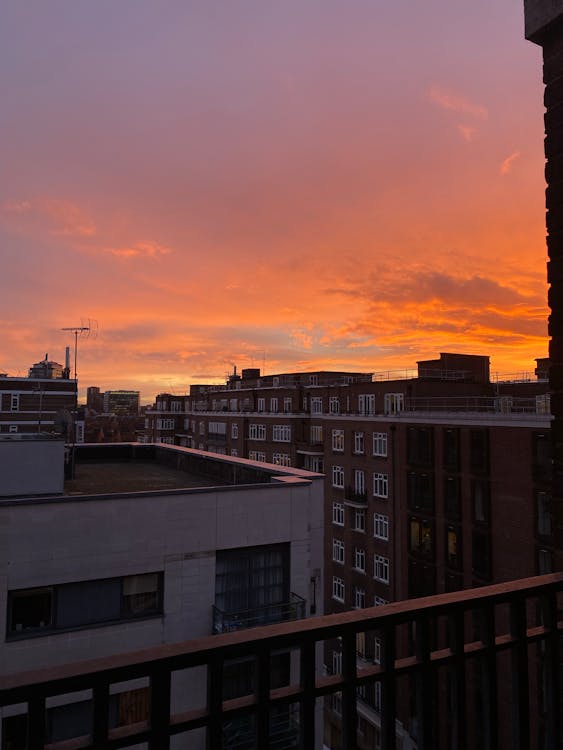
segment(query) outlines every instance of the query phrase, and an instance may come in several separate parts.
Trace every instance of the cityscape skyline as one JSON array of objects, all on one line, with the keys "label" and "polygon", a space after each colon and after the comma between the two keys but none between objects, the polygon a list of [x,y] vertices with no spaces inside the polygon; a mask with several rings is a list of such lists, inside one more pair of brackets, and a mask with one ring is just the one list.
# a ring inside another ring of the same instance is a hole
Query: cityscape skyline
[{"label": "cityscape skyline", "polygon": [[0,370],[21,375],[46,352],[59,362],[73,339],[59,329],[97,319],[99,336],[79,343],[78,372],[81,393],[88,385],[140,389],[144,403],[165,390],[186,392],[192,382],[222,381],[231,367],[265,366],[268,373],[310,369],[374,371],[408,367],[443,350],[490,355],[492,372],[533,371],[533,359],[547,354],[541,52],[523,39],[523,9],[508,0],[464,6],[439,1],[416,8],[406,1],[382,8],[357,0],[351,3],[209,4],[170,2],[164,10],[145,2],[78,6],[6,3],[0,31],[0,75],[5,93],[3,176],[0,192],[0,239],[3,249],[0,313],[2,324]]}]

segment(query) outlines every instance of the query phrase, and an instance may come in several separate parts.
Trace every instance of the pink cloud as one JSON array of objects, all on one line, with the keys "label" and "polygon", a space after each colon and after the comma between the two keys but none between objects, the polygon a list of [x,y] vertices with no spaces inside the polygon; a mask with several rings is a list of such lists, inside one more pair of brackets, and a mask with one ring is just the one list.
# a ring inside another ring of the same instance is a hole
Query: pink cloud
[{"label": "pink cloud", "polygon": [[500,173],[503,175],[508,174],[511,170],[513,164],[521,155],[521,151],[515,151],[503,161],[500,167]]},{"label": "pink cloud", "polygon": [[105,252],[109,253],[124,259],[129,259],[138,257],[149,258],[156,258],[171,253],[171,249],[163,245],[150,241],[145,241],[136,243],[124,247],[114,248],[106,248]]},{"label": "pink cloud", "polygon": [[472,102],[464,96],[449,92],[434,84],[428,91],[428,95],[431,101],[432,101],[444,109],[468,114],[482,120],[486,120],[488,116],[488,111],[486,107]]}]

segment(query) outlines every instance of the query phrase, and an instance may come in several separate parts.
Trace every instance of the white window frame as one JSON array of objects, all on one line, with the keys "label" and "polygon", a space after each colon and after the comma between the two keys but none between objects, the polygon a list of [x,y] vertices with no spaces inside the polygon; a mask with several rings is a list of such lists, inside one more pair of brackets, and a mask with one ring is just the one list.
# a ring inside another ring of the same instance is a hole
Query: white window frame
[{"label": "white window frame", "polygon": [[402,412],[404,408],[404,393],[386,393],[384,396],[384,414],[396,414]]},{"label": "white window frame", "polygon": [[254,440],[266,440],[266,425],[258,423],[249,423],[249,439]]},{"label": "white window frame", "polygon": [[354,485],[355,493],[361,495],[365,494],[366,489],[365,480],[365,471],[357,468],[354,472]]},{"label": "white window frame", "polygon": [[286,453],[279,453],[275,452],[277,453],[273,453],[272,459],[272,463],[281,466],[287,467],[291,466],[291,456]]},{"label": "white window frame", "polygon": [[375,415],[375,394],[360,394],[358,397],[358,408],[360,415]]},{"label": "white window frame", "polygon": [[366,595],[365,594],[365,589],[359,587],[355,587],[354,594],[354,604],[355,608],[360,609],[365,608]]},{"label": "white window frame", "polygon": [[292,398],[290,397],[284,397],[283,404],[283,409],[284,413],[291,413],[292,411]]},{"label": "white window frame", "polygon": [[231,426],[231,438],[234,439],[238,439],[238,423],[232,423]]},{"label": "white window frame", "polygon": [[365,533],[365,510],[356,508],[354,511],[354,530],[356,531]]},{"label": "white window frame", "polygon": [[360,572],[365,573],[366,567],[366,554],[365,549],[357,547],[356,546],[354,554],[354,566],[355,570]]},{"label": "white window frame", "polygon": [[365,446],[364,433],[363,431],[354,431],[354,454],[364,454],[365,450]]},{"label": "white window frame", "polygon": [[259,451],[249,451],[249,459],[258,462],[266,462],[266,456],[265,452]]},{"label": "white window frame", "polygon": [[389,519],[388,515],[376,513],[374,513],[374,537],[381,540],[385,541],[389,541]]},{"label": "white window frame", "polygon": [[338,396],[329,396],[329,414],[340,414],[340,400]]},{"label": "white window frame", "polygon": [[344,603],[345,599],[345,583],[343,579],[337,576],[333,576],[332,581],[332,598],[339,602]]},{"label": "white window frame", "polygon": [[374,472],[373,477],[373,496],[378,498],[387,499],[389,490],[388,477],[388,473]]},{"label": "white window frame", "polygon": [[311,414],[323,414],[323,408],[322,397],[311,397],[310,400]]},{"label": "white window frame", "polygon": [[339,539],[333,538],[332,549],[332,558],[333,562],[344,565],[345,561],[345,546],[343,541]]},{"label": "white window frame", "polygon": [[334,525],[343,526],[345,525],[345,512],[344,503],[336,501],[333,501],[332,508],[332,521]]},{"label": "white window frame", "polygon": [[344,488],[345,475],[344,474],[344,469],[342,466],[338,466],[332,465],[332,486],[339,488]]},{"label": "white window frame", "polygon": [[344,439],[344,429],[332,429],[332,450],[335,452],[344,452],[344,446],[345,448]]},{"label": "white window frame", "polygon": [[10,405],[10,411],[14,412],[20,410],[20,394],[13,394],[15,393],[11,394]]},{"label": "white window frame", "polygon": [[373,456],[387,457],[388,453],[388,438],[387,433],[383,432],[373,432]]},{"label": "white window frame", "polygon": [[376,554],[374,556],[374,579],[385,584],[389,584],[390,568],[389,558]]},{"label": "white window frame", "polygon": [[257,400],[257,411],[260,412],[265,412],[265,398],[260,396]]},{"label": "white window frame", "polygon": [[272,434],[272,440],[276,442],[291,442],[291,426],[286,424],[282,425],[273,425]]},{"label": "white window frame", "polygon": [[311,444],[323,443],[323,425],[310,425],[310,440]]},{"label": "white window frame", "polygon": [[275,413],[279,412],[278,411],[278,398],[276,397],[271,397],[270,400],[270,412]]}]

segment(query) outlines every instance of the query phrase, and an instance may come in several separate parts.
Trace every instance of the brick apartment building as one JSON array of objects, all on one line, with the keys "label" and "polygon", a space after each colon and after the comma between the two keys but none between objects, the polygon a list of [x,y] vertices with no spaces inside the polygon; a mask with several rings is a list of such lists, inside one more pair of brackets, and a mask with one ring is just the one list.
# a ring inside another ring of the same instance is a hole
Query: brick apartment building
[{"label": "brick apartment building", "polygon": [[[510,580],[551,571],[554,552],[550,511],[551,452],[550,445],[550,408],[545,360],[538,360],[535,379],[491,383],[488,357],[442,353],[439,359],[418,362],[418,370],[399,378],[379,378],[369,373],[335,372],[295,373],[261,376],[258,370],[235,371],[225,386],[192,385],[189,396],[159,395],[145,418],[145,441],[179,445],[286,466],[325,472],[325,611],[335,612]],[[359,702],[360,721],[365,720],[366,747],[373,739],[372,731],[377,722],[378,696],[374,694]],[[377,639],[358,643],[359,658],[376,659]],[[328,671],[340,671],[342,655],[337,645],[325,657]],[[328,744],[338,732],[338,706],[332,733],[329,727]]]}]

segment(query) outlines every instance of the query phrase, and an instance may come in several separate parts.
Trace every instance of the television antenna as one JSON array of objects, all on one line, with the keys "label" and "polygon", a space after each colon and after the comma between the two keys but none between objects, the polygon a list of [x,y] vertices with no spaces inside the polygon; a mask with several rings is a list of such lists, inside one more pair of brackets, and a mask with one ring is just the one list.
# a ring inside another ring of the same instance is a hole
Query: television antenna
[{"label": "television antenna", "polygon": [[71,332],[74,336],[75,341],[74,346],[74,379],[77,380],[77,358],[78,338],[81,337],[88,338],[91,336],[97,337],[98,327],[97,321],[89,319],[86,321],[81,320],[80,326],[63,327],[61,330]]}]

